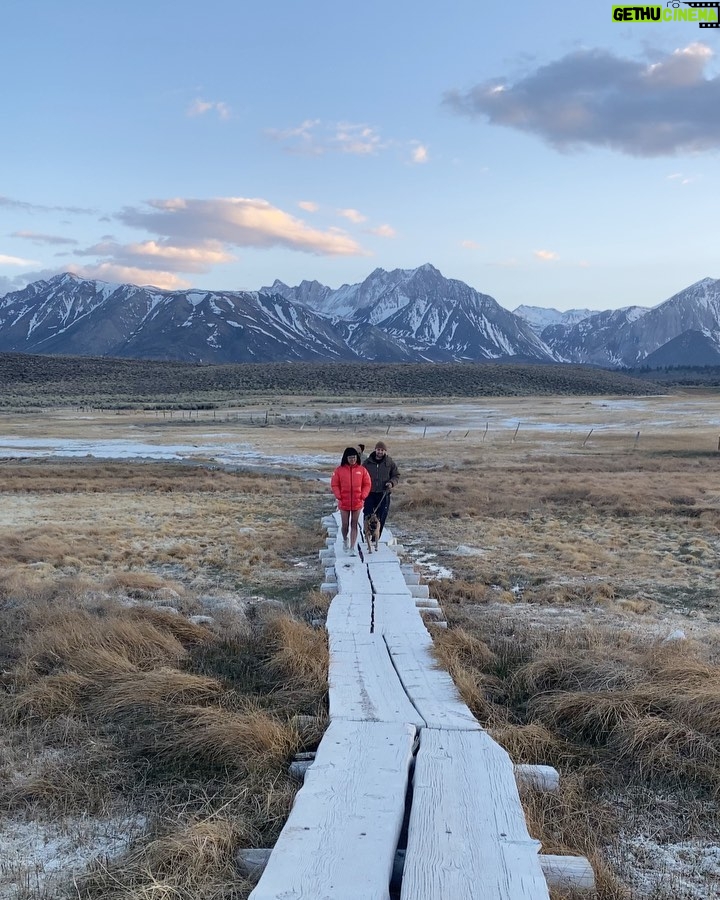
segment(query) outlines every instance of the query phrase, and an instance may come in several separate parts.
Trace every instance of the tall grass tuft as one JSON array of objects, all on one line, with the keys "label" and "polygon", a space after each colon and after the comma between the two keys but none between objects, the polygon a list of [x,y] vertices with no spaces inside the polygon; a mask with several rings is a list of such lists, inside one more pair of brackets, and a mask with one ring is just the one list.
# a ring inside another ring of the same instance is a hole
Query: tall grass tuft
[{"label": "tall grass tuft", "polygon": [[269,669],[299,689],[308,689],[324,692],[327,684],[329,659],[326,632],[314,629],[305,623],[287,615],[281,615],[270,618],[265,631],[269,656]]}]

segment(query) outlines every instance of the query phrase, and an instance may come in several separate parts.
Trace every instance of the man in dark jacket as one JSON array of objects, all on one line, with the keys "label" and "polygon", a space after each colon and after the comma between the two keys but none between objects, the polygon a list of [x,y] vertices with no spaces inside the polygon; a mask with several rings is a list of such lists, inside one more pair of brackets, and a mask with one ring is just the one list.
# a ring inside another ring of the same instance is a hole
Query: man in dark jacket
[{"label": "man in dark jacket", "polygon": [[370,493],[364,501],[364,516],[368,517],[374,513],[378,515],[381,525],[381,534],[390,508],[390,493],[399,481],[398,467],[387,453],[387,448],[384,442],[378,440],[373,451],[362,464],[369,472],[372,484]]}]

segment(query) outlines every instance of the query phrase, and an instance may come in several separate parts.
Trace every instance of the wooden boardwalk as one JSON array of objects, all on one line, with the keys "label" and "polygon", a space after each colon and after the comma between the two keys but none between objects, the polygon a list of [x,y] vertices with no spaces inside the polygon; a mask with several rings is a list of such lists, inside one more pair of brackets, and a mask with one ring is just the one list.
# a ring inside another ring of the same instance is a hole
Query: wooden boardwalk
[{"label": "wooden boardwalk", "polygon": [[[506,752],[488,736],[460,698],[449,674],[437,667],[431,652],[432,640],[416,604],[430,604],[413,584],[407,584],[387,530],[378,552],[351,555],[343,550],[335,516],[326,519],[331,545],[321,553],[333,582],[323,588],[337,591],[327,617],[330,653],[330,723],[284,827],[250,900],[389,900],[392,892],[403,900],[520,900],[549,898],[547,875],[579,868],[586,887],[593,881],[585,860],[539,856],[539,844],[529,836],[517,788],[518,774]],[[534,767],[522,767],[530,778]]]}]

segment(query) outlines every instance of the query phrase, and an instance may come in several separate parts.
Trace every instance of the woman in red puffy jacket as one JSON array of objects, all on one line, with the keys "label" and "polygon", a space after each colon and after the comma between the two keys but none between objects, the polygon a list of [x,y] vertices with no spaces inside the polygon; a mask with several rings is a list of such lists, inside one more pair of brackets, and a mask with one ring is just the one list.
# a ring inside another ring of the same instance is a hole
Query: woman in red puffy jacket
[{"label": "woman in red puffy jacket", "polygon": [[[340,465],[335,469],[331,479],[331,488],[338,502],[338,507],[341,514],[341,529],[345,550],[355,554],[357,544],[359,515],[363,507],[364,501],[371,489],[371,480],[368,471],[361,465],[357,449],[353,447],[347,447],[344,451]],[[348,530],[350,530],[350,535],[348,540]]]}]

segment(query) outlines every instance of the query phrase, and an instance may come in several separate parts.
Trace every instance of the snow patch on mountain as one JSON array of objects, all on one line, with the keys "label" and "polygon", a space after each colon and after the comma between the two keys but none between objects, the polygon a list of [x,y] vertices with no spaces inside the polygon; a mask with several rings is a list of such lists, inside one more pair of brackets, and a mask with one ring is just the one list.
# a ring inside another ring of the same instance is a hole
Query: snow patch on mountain
[{"label": "snow patch on mountain", "polygon": [[573,309],[562,312],[555,309],[524,305],[520,305],[512,312],[527,322],[536,334],[541,334],[544,329],[550,325],[560,324],[565,325],[573,325],[592,315],[594,311],[587,309]]}]

